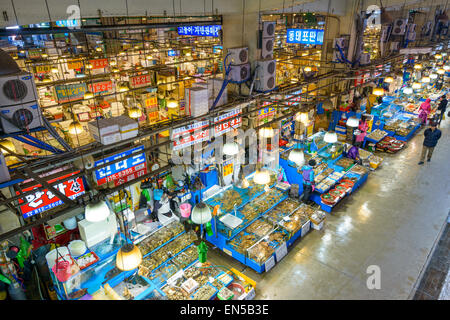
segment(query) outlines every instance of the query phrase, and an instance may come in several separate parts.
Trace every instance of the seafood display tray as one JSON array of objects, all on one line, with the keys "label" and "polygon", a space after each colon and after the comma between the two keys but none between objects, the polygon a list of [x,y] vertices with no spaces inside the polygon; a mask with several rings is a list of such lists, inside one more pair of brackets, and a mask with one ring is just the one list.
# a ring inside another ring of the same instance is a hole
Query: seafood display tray
[{"label": "seafood display tray", "polygon": [[166,242],[149,252],[144,255],[143,258],[145,258],[149,256],[153,253],[160,249],[171,242],[179,237],[185,233],[185,231],[184,231],[180,233]]}]

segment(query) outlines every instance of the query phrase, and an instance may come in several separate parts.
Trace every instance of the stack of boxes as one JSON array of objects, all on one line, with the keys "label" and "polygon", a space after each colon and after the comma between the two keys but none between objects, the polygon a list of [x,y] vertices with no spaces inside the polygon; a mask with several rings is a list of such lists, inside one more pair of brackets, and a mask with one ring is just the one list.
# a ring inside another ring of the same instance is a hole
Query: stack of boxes
[{"label": "stack of boxes", "polygon": [[198,117],[207,114],[209,110],[208,103],[208,89],[201,87],[193,87],[185,89],[185,101],[186,105],[185,106],[186,116]]},{"label": "stack of boxes", "polygon": [[102,119],[90,122],[88,124],[89,131],[95,140],[105,145],[110,144],[137,136],[138,132],[138,123],[134,120],[126,116],[123,115],[115,117],[106,119]]},{"label": "stack of boxes", "polygon": [[336,124],[335,131],[337,135],[339,143],[340,142],[345,142],[346,140],[346,131],[347,133],[346,127],[337,125]]},{"label": "stack of boxes", "polygon": [[[212,79],[208,79],[206,83],[202,83],[197,85],[204,88],[208,89],[208,107],[211,108],[215,100],[219,94],[223,84],[223,79],[219,78],[210,78]],[[216,107],[221,106],[227,103],[227,97],[228,99],[227,91],[226,87],[223,91],[221,96],[216,105]]]}]

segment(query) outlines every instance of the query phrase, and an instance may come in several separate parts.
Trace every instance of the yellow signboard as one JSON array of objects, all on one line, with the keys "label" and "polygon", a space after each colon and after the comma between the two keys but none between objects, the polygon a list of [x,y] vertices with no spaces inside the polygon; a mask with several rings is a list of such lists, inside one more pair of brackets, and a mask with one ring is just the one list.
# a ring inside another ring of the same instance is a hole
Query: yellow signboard
[{"label": "yellow signboard", "polygon": [[36,66],[36,73],[47,73],[51,72],[51,65],[40,65]]},{"label": "yellow signboard", "polygon": [[80,60],[69,60],[71,61],[67,61],[68,70],[69,69],[81,69],[79,68],[83,67],[83,62]]}]

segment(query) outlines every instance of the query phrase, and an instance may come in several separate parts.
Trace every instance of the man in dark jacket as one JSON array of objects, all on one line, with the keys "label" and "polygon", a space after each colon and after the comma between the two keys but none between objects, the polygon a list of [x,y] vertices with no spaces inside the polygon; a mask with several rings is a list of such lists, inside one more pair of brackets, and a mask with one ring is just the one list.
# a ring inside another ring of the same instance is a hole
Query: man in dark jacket
[{"label": "man in dark jacket", "polygon": [[437,123],[433,122],[430,124],[431,128],[427,128],[424,133],[425,138],[423,143],[423,147],[421,155],[421,159],[419,163],[417,164],[421,165],[424,164],[425,157],[427,152],[428,152],[427,159],[428,162],[430,162],[431,158],[434,148],[436,145],[441,136],[441,132],[440,130],[436,128],[436,124]]},{"label": "man in dark jacket", "polygon": [[440,113],[438,120],[438,126],[440,126],[442,119],[445,113],[448,102],[446,95],[444,95],[440,97],[440,102],[437,109],[441,112]]}]

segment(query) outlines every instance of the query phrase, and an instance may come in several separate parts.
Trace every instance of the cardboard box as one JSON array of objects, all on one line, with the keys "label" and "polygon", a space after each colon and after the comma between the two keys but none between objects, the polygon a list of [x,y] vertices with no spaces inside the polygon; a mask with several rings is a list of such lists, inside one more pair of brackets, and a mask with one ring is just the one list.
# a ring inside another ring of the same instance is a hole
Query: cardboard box
[{"label": "cardboard box", "polygon": [[112,118],[119,126],[119,131],[121,135],[121,139],[123,140],[131,138],[137,136],[138,132],[138,123],[134,120],[124,115]]},{"label": "cardboard box", "polygon": [[198,117],[207,114],[209,110],[208,103],[208,89],[201,87],[194,87],[186,89],[185,101],[186,103],[185,108],[187,116]]}]

